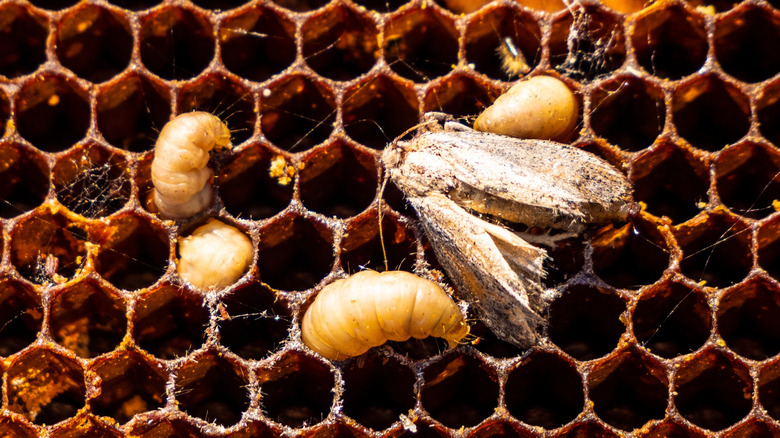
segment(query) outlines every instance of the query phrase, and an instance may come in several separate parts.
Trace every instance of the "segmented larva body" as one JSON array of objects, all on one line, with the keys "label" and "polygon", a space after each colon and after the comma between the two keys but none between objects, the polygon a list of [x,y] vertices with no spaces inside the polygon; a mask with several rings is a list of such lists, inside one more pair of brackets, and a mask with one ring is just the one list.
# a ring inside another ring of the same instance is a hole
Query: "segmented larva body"
[{"label": "segmented larva body", "polygon": [[180,276],[193,285],[203,290],[223,288],[232,284],[246,272],[253,259],[254,253],[251,240],[239,230],[216,219],[210,218],[207,223],[195,229],[191,235],[178,239],[180,257],[177,263],[177,270]]},{"label": "segmented larva body", "polygon": [[329,360],[341,360],[361,354],[388,341],[404,341],[412,337],[420,339],[431,336],[444,338],[452,348],[468,333],[468,327],[461,309],[438,284],[404,271],[389,271],[380,273],[373,271],[363,271],[344,279],[338,280],[322,289],[302,318],[302,340],[310,348]]},{"label": "segmented larva body", "polygon": [[209,180],[214,173],[207,165],[211,149],[231,148],[230,132],[227,126],[217,117],[210,113],[197,111],[179,115],[164,126],[155,145],[155,153],[151,168],[152,182],[154,186],[153,199],[162,217],[170,219],[189,217],[207,208],[212,198],[212,188]]}]

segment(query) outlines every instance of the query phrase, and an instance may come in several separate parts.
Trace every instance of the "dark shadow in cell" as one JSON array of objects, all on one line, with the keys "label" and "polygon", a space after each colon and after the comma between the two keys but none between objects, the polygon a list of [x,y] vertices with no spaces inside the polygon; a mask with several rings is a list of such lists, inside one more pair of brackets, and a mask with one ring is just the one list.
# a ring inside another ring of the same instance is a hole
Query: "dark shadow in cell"
[{"label": "dark shadow in cell", "polygon": [[[594,6],[581,4],[573,8],[567,13],[558,17],[552,24],[550,44],[550,60],[552,67],[566,76],[576,80],[590,81],[606,75],[622,66],[626,58],[626,42],[621,18],[606,10],[601,9],[596,2]],[[572,29],[578,33],[570,38]]]},{"label": "dark shadow in cell", "polygon": [[124,206],[130,197],[131,191],[131,181],[127,172],[128,164],[123,157],[95,144],[87,144],[58,159],[53,171],[53,180],[56,198],[71,211],[89,218],[103,217],[113,214]]},{"label": "dark shadow in cell", "polygon": [[756,106],[757,117],[759,122],[759,129],[762,135],[776,146],[780,146],[780,83],[776,82],[764,88],[760,94]]},{"label": "dark shadow in cell", "polygon": [[471,342],[474,349],[496,358],[513,358],[521,355],[523,351],[514,345],[500,339],[495,335],[480,321],[478,317],[471,312],[466,319],[469,321],[469,338],[474,338]]},{"label": "dark shadow in cell", "polygon": [[286,160],[286,156],[278,155],[274,156],[274,152],[267,146],[260,144],[252,144],[230,155],[221,167],[217,180],[219,184],[219,196],[226,210],[236,218],[251,219],[257,220],[271,217],[283,210],[289,205],[292,198],[294,184],[290,181],[271,177],[271,163],[279,158]]},{"label": "dark shadow in cell", "polygon": [[155,410],[163,407],[166,400],[166,390],[165,386],[168,379],[167,373],[161,365],[135,351],[121,351],[95,362],[90,369],[98,375],[101,380],[99,395],[90,401],[91,410],[95,415],[111,417],[120,423],[125,423],[132,419],[136,414]]},{"label": "dark shadow in cell", "polygon": [[682,223],[696,216],[701,211],[699,203],[708,201],[709,175],[709,169],[707,165],[698,159],[685,153],[672,144],[664,142],[658,148],[637,158],[632,164],[631,178],[633,182],[635,200],[645,202],[647,212],[658,217],[666,216],[676,223]]},{"label": "dark shadow in cell", "polygon": [[459,74],[459,75],[450,76],[432,85],[427,91],[423,101],[423,113],[432,112],[442,112],[457,117],[476,116],[489,106],[501,94],[501,90],[485,83],[479,82],[473,77]]},{"label": "dark shadow in cell", "polygon": [[439,14],[432,8],[413,8],[391,18],[385,26],[383,48],[386,61],[395,72],[401,76],[419,83],[448,74],[457,63],[458,51],[458,32],[451,19]]},{"label": "dark shadow in cell", "polygon": [[734,213],[744,217],[760,219],[776,212],[773,206],[774,201],[780,198],[780,156],[773,148],[753,143],[742,143],[722,152],[715,163],[715,186],[720,200]]},{"label": "dark shadow in cell", "polygon": [[164,0],[109,0],[110,3],[132,11],[139,11],[150,8],[162,2]]},{"label": "dark shadow in cell", "polygon": [[241,5],[249,2],[249,0],[241,0],[237,1],[233,0],[192,0],[193,3],[205,9],[212,10],[215,12],[220,12],[224,10],[227,10],[241,6]]},{"label": "dark shadow in cell", "polygon": [[361,357],[350,360],[341,372],[344,380],[343,412],[365,427],[379,431],[387,428],[399,420],[401,414],[406,414],[414,408],[416,398],[414,388],[416,380],[412,370],[395,359],[375,356],[370,354],[366,357]]},{"label": "dark shadow in cell", "polygon": [[6,278],[0,281],[0,356],[6,357],[19,351],[31,344],[37,337],[42,327],[43,309],[40,297],[31,289],[18,281]]},{"label": "dark shadow in cell", "polygon": [[744,357],[754,360],[762,360],[777,355],[780,351],[780,291],[774,284],[762,279],[757,279],[740,284],[723,295],[718,304],[716,317],[718,332],[726,343],[729,349]]},{"label": "dark shadow in cell", "polygon": [[21,275],[34,283],[48,285],[63,283],[81,273],[87,254],[87,245],[89,237],[86,232],[74,225],[66,218],[59,214],[55,215],[42,211],[35,215],[27,217],[15,226],[11,234],[10,261]]},{"label": "dark shadow in cell", "polygon": [[185,355],[201,346],[206,336],[206,331],[209,321],[209,314],[200,297],[185,292],[176,286],[165,286],[141,297],[136,307],[133,337],[138,346],[160,359],[174,359]]},{"label": "dark shadow in cell", "polygon": [[189,361],[177,371],[175,386],[175,396],[178,408],[190,415],[211,423],[215,423],[221,426],[228,427],[240,421],[243,413],[248,408],[250,403],[248,389],[249,371],[239,364],[229,360],[216,353],[210,352],[203,355],[196,357]]},{"label": "dark shadow in cell", "polygon": [[296,53],[295,38],[295,24],[288,18],[273,10],[262,7],[255,7],[226,18],[221,25],[219,32],[219,42],[221,46],[221,57],[224,64],[227,69],[239,76],[253,81],[261,82],[268,79],[284,70],[294,62]]},{"label": "dark shadow in cell", "polygon": [[705,62],[708,50],[707,33],[704,21],[700,16],[690,14],[683,5],[673,4],[663,8],[649,8],[644,12],[640,12],[632,28],[631,39],[639,63],[645,70],[655,76],[674,80],[696,72]]},{"label": "dark shadow in cell", "polygon": [[553,288],[562,284],[582,270],[584,263],[585,246],[583,240],[580,236],[570,238],[557,240],[554,247],[545,246],[548,257],[544,263],[544,270],[547,274],[543,279],[543,284],[547,287]]},{"label": "dark shadow in cell", "polygon": [[[465,43],[466,56],[467,62],[473,64],[475,70],[492,78],[507,81],[522,75],[520,71],[507,71],[505,58],[514,61],[514,65],[524,59],[528,72],[537,66],[541,58],[541,31],[538,21],[531,15],[513,8],[501,6],[489,9],[479,14],[470,21],[466,30]],[[520,56],[514,56],[513,51],[519,52]]]},{"label": "dark shadow in cell", "polygon": [[713,76],[701,76],[675,89],[673,96],[672,113],[673,121],[679,135],[689,142],[692,146],[709,151],[718,151],[730,144],[734,143],[747,134],[750,126],[750,111],[748,99],[741,91]]},{"label": "dark shadow in cell", "polygon": [[590,123],[595,133],[621,149],[633,152],[638,151],[653,144],[658,135],[663,131],[666,113],[663,92],[652,85],[634,77],[623,77],[602,84],[591,96],[591,108]]},{"label": "dark shadow in cell", "polygon": [[454,429],[475,426],[494,412],[498,400],[499,392],[498,378],[494,370],[481,361],[472,357],[458,354],[447,354],[436,362],[427,366],[423,373],[424,382],[421,392],[421,400],[424,408],[432,417],[446,426]]},{"label": "dark shadow in cell", "polygon": [[626,303],[614,292],[583,285],[571,285],[549,307],[549,334],[551,341],[568,354],[579,360],[589,360],[603,356],[614,349],[626,328],[620,318],[626,307]]},{"label": "dark shadow in cell", "polygon": [[637,289],[643,286],[651,284],[660,279],[669,264],[670,256],[664,238],[652,222],[646,222],[640,217],[635,217],[632,222],[620,228],[607,227],[593,237],[591,244],[593,248],[593,268],[595,273],[607,283],[616,288]]},{"label": "dark shadow in cell", "polygon": [[89,96],[75,81],[52,75],[41,75],[24,85],[17,95],[16,106],[18,132],[35,147],[46,152],[57,152],[67,149],[80,140],[87,134],[90,122]]},{"label": "dark shadow in cell", "polygon": [[86,279],[61,290],[51,298],[49,317],[49,330],[54,340],[83,358],[92,358],[116,349],[123,339],[127,329],[126,304],[122,298],[91,279]]},{"label": "dark shadow in cell", "polygon": [[261,285],[251,283],[241,287],[233,292],[219,303],[220,317],[217,321],[220,335],[221,344],[229,348],[236,354],[245,359],[263,359],[281,346],[283,341],[287,338],[292,319],[292,312],[286,303],[275,296],[273,292]]},{"label": "dark shadow in cell", "polygon": [[410,86],[385,75],[378,75],[359,83],[346,91],[342,106],[344,128],[346,132],[354,141],[371,148],[381,150],[396,138],[417,124],[419,120],[419,102],[415,90]]},{"label": "dark shadow in cell", "polygon": [[255,111],[255,100],[251,91],[240,84],[226,79],[221,75],[210,75],[200,79],[190,86],[184,86],[179,94],[178,105],[180,114],[192,111],[203,111],[211,113],[220,118],[229,128],[231,135],[231,143],[237,146],[252,136],[257,119],[257,115]]},{"label": "dark shadow in cell", "polygon": [[163,79],[180,80],[193,78],[203,71],[213,59],[215,51],[214,32],[210,24],[205,18],[187,9],[176,7],[171,7],[146,16],[141,25],[139,45],[141,60],[146,68]]},{"label": "dark shadow in cell", "polygon": [[113,146],[133,152],[142,152],[151,150],[154,146],[159,133],[163,126],[170,120],[171,112],[171,97],[166,87],[159,81],[132,73],[127,76],[112,82],[98,91],[97,102],[97,128],[106,140]]},{"label": "dark shadow in cell", "polygon": [[331,134],[336,113],[335,98],[332,91],[325,84],[301,75],[286,76],[269,86],[261,99],[261,121],[262,133],[275,145],[289,152],[298,152],[309,149],[325,141]]},{"label": "dark shadow in cell", "polygon": [[589,396],[593,402],[596,414],[609,425],[628,432],[641,427],[649,421],[664,419],[668,394],[668,380],[662,364],[644,355],[637,350],[632,349],[623,351],[602,364],[588,375]]},{"label": "dark shadow in cell", "polygon": [[382,13],[383,12],[388,13],[393,12],[401,8],[405,4],[409,3],[409,0],[356,0],[355,3],[368,9]]},{"label": "dark shadow in cell", "polygon": [[574,365],[560,355],[542,351],[534,351],[509,372],[505,389],[506,406],[512,416],[525,423],[547,429],[554,429],[571,421],[583,410],[585,401],[582,379]]},{"label": "dark shadow in cell", "polygon": [[728,427],[739,421],[750,412],[753,394],[752,380],[749,371],[745,365],[715,350],[710,350],[699,355],[694,359],[683,363],[677,372],[672,393],[677,410],[685,419],[698,426],[713,431],[717,431]]},{"label": "dark shadow in cell", "polygon": [[682,251],[682,259],[680,263],[681,272],[689,278],[698,283],[704,281],[707,286],[716,287],[725,287],[739,282],[749,273],[752,263],[752,250],[750,229],[744,223],[724,214],[710,214],[692,223],[684,225],[675,230],[675,237]]},{"label": "dark shadow in cell", "polygon": [[633,330],[639,344],[652,353],[668,359],[693,352],[702,346],[709,336],[712,324],[710,309],[705,295],[699,289],[692,289],[682,284],[674,282],[665,282],[644,291],[639,298],[632,316]]},{"label": "dark shadow in cell", "polygon": [[390,270],[412,271],[416,258],[416,241],[413,231],[406,225],[400,222],[398,217],[390,214],[382,214],[382,234],[384,242],[384,249],[379,234],[379,221],[375,209],[364,213],[350,222],[346,236],[341,243],[341,265],[346,272],[352,274],[365,269],[371,269],[379,271],[385,270],[385,262]]},{"label": "dark shadow in cell", "polygon": [[11,218],[27,212],[39,206],[48,194],[50,175],[49,165],[44,157],[38,152],[33,149],[12,143],[0,143],[0,162],[2,166],[0,172],[0,218]]},{"label": "dark shadow in cell", "polygon": [[112,219],[98,231],[99,235],[94,242],[100,244],[95,268],[100,275],[118,288],[128,290],[135,290],[151,286],[166,272],[169,256],[169,241],[167,233],[159,224],[152,222],[148,219],[134,214],[126,214]]},{"label": "dark shadow in cell", "polygon": [[109,79],[124,70],[128,65],[131,58],[133,41],[130,25],[124,16],[103,8],[89,5],[85,5],[67,14],[58,24],[56,28],[55,52],[60,63],[81,78],[97,83]]},{"label": "dark shadow in cell", "polygon": [[84,406],[86,390],[83,371],[80,364],[48,349],[33,349],[16,358],[6,371],[8,380],[8,409],[23,415],[37,425],[51,425],[72,417]]},{"label": "dark shadow in cell", "polygon": [[725,72],[740,80],[751,83],[759,82],[775,76],[780,70],[780,46],[775,42],[780,41],[780,17],[769,9],[752,6],[741,7],[735,14],[728,16],[716,22],[714,46],[716,59]]},{"label": "dark shadow in cell", "polygon": [[303,43],[303,57],[307,64],[315,71],[325,77],[339,81],[344,81],[353,79],[369,71],[376,62],[378,54],[376,24],[369,16],[345,6],[341,5],[323,11],[310,17],[303,25],[302,31]]},{"label": "dark shadow in cell", "polygon": [[293,291],[305,290],[314,287],[331,271],[334,262],[332,232],[323,224],[311,221],[295,215],[284,215],[260,230],[258,254],[258,269],[261,280],[274,289]]},{"label": "dark shadow in cell", "polygon": [[345,218],[354,216],[366,209],[374,200],[378,186],[378,176],[376,159],[373,155],[340,142],[336,142],[323,148],[318,148],[303,159],[300,174],[300,194],[301,200],[307,209],[329,216]]},{"label": "dark shadow in cell", "polygon": [[41,8],[52,10],[61,10],[76,4],[79,0],[34,0],[30,2],[30,3]]},{"label": "dark shadow in cell", "polygon": [[320,422],[330,412],[333,401],[333,388],[335,384],[335,379],[330,369],[320,362],[293,352],[288,352],[275,362],[273,368],[266,368],[258,370],[258,380],[262,396],[260,402],[261,407],[268,418],[284,425],[295,428]]},{"label": "dark shadow in cell", "polygon": [[773,419],[780,421],[780,362],[775,361],[760,372],[757,384],[759,401],[761,405]]},{"label": "dark shadow in cell", "polygon": [[46,40],[48,32],[48,21],[46,17],[32,13],[29,9],[18,4],[10,2],[0,9],[0,21],[4,23],[0,31],[0,74],[8,78],[12,78],[31,73],[46,61]]}]

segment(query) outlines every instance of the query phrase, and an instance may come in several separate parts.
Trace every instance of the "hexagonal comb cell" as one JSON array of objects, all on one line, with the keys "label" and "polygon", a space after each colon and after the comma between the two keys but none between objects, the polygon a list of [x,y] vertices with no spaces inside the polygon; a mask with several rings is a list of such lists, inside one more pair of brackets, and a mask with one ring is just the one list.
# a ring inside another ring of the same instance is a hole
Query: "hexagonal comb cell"
[{"label": "hexagonal comb cell", "polygon": [[670,358],[693,352],[702,346],[709,336],[712,325],[711,314],[706,295],[701,290],[676,282],[663,282],[643,291],[638,300],[632,315],[633,332],[639,344],[652,353],[665,358]]},{"label": "hexagonal comb cell", "polygon": [[348,80],[357,77],[370,70],[377,60],[378,52],[376,26],[370,16],[343,5],[339,5],[334,7],[325,9],[310,17],[303,25],[302,31],[303,47],[303,56],[307,64],[315,71],[324,77],[336,80]]},{"label": "hexagonal comb cell", "polygon": [[341,266],[347,273],[355,273],[365,269],[383,270],[386,262],[391,269],[411,271],[414,265],[416,250],[416,242],[413,231],[404,224],[399,222],[399,218],[391,213],[383,213],[381,220],[382,239],[379,234],[380,220],[375,209],[364,213],[350,222],[345,236],[341,244]]},{"label": "hexagonal comb cell", "polygon": [[272,367],[264,367],[258,371],[258,380],[261,394],[260,403],[263,410],[267,417],[276,422],[291,427],[298,427],[315,424],[328,416],[333,399],[332,389],[335,382],[334,377],[330,369],[320,362],[291,350],[275,360]]},{"label": "hexagonal comb cell", "polygon": [[49,329],[54,340],[82,357],[93,357],[114,350],[123,339],[127,329],[126,306],[124,300],[113,291],[89,278],[51,295],[49,311]]},{"label": "hexagonal comb cell", "polygon": [[38,152],[31,148],[14,143],[6,142],[0,142],[0,217],[7,218],[15,217],[33,209],[41,204],[49,191],[50,179],[49,165],[44,157]]},{"label": "hexagonal comb cell", "polygon": [[227,80],[221,75],[209,75],[198,79],[195,83],[182,88],[178,98],[180,114],[192,111],[204,111],[212,113],[224,120],[230,130],[232,145],[238,145],[253,135],[257,116],[255,109],[255,98],[251,91],[237,82]]},{"label": "hexagonal comb cell", "polygon": [[749,359],[761,360],[774,356],[780,352],[780,302],[780,292],[776,284],[762,279],[742,283],[725,293],[720,299],[716,316],[718,332],[731,350]]},{"label": "hexagonal comb cell", "polygon": [[240,77],[259,82],[267,79],[287,68],[295,59],[295,25],[287,16],[269,8],[258,6],[237,12],[225,18],[221,25],[219,32],[219,39],[221,50],[221,58],[226,68]]},{"label": "hexagonal comb cell", "polygon": [[80,77],[95,82],[101,82],[110,78],[125,69],[130,60],[133,42],[130,25],[125,16],[104,8],[88,5],[74,9],[64,16],[57,26],[56,37],[56,54],[61,64],[75,73]]},{"label": "hexagonal comb cell", "polygon": [[84,375],[80,364],[72,359],[48,349],[29,350],[14,360],[6,371],[8,384],[8,409],[24,415],[36,424],[53,424],[74,416],[78,410],[84,406],[85,398],[85,388]]},{"label": "hexagonal comb cell", "polygon": [[250,406],[249,394],[246,387],[249,379],[249,372],[241,365],[211,352],[195,357],[177,371],[175,390],[175,396],[178,403],[178,408],[190,415],[208,422],[213,422],[225,426],[233,425],[239,421],[243,412]]},{"label": "hexagonal comb cell", "polygon": [[190,351],[199,347],[205,339],[204,327],[208,326],[209,314],[200,297],[182,291],[177,287],[167,285],[141,296],[136,305],[132,336],[138,346],[156,357],[163,359],[169,359],[185,356]]},{"label": "hexagonal comb cell", "polygon": [[311,211],[343,218],[357,215],[371,204],[375,196],[378,183],[377,163],[373,155],[340,142],[336,142],[325,147],[316,149],[302,160],[300,174],[300,197],[305,207]]},{"label": "hexagonal comb cell", "polygon": [[505,404],[511,415],[524,423],[549,429],[553,429],[572,421],[582,410],[585,402],[582,379],[572,363],[560,355],[538,350],[532,352],[517,365],[509,370],[505,390]]},{"label": "hexagonal comb cell", "polygon": [[46,39],[48,31],[47,18],[29,8],[13,3],[6,3],[0,9],[0,56],[0,75],[11,78],[31,73],[46,61]]},{"label": "hexagonal comb cell", "polygon": [[777,82],[764,88],[760,93],[757,104],[757,115],[759,123],[759,130],[764,137],[775,145],[780,144],[780,123],[777,122],[780,120],[780,83]]},{"label": "hexagonal comb cell", "polygon": [[676,373],[673,394],[675,407],[685,419],[700,427],[711,430],[720,430],[730,426],[742,419],[750,411],[753,392],[752,380],[748,369],[744,364],[716,350],[708,350],[696,356],[693,360],[684,362]]},{"label": "hexagonal comb cell", "polygon": [[432,417],[446,426],[455,429],[462,427],[474,426],[492,414],[497,404],[499,389],[496,372],[489,365],[474,357],[456,354],[448,354],[428,366],[423,373],[424,383],[421,392],[422,405]]},{"label": "hexagonal comb cell", "polygon": [[410,85],[390,76],[379,74],[348,88],[345,92],[342,105],[344,130],[349,137],[360,144],[377,149],[382,149],[395,138],[399,136],[418,122],[419,101],[415,91]]},{"label": "hexagonal comb cell", "polygon": [[[279,298],[267,288],[254,282],[233,291],[218,304],[220,316],[217,320],[221,343],[239,356],[245,359],[262,359],[278,349],[287,337],[292,322],[292,313],[286,301]],[[252,332],[252,337],[246,334]]]},{"label": "hexagonal comb cell", "polygon": [[780,420],[780,362],[775,361],[764,368],[759,375],[757,386],[759,400],[761,404],[767,411],[770,416],[776,420]]},{"label": "hexagonal comb cell", "polygon": [[37,337],[42,327],[43,309],[40,296],[34,291],[22,283],[5,277],[0,282],[0,356],[8,356],[21,350],[34,341]]},{"label": "hexagonal comb cell", "polygon": [[[383,50],[385,58],[391,69],[401,76],[416,82],[425,82],[437,77],[443,76],[457,64],[458,53],[458,32],[451,19],[437,12],[432,8],[413,8],[391,18],[386,24],[383,30],[384,34]],[[436,45],[423,44],[426,40],[431,41],[437,41]]]},{"label": "hexagonal comb cell", "polygon": [[88,144],[71,151],[66,155],[59,158],[54,168],[52,178],[57,199],[70,210],[75,213],[91,218],[106,216],[111,214],[122,208],[130,198],[131,181],[126,171],[128,165],[125,159],[121,156],[100,146]]},{"label": "hexagonal comb cell", "polygon": [[758,82],[775,76],[780,70],[780,48],[772,42],[780,39],[780,16],[777,11],[767,10],[753,6],[747,6],[739,8],[732,13],[716,22],[715,37],[715,55],[723,70],[738,79],[747,82]]},{"label": "hexagonal comb cell", "polygon": [[500,95],[500,90],[490,84],[467,75],[457,74],[448,76],[432,84],[427,91],[423,100],[423,112],[443,112],[456,116],[473,116],[479,114]]},{"label": "hexagonal comb cell", "polygon": [[97,361],[90,368],[100,379],[101,394],[89,402],[92,410],[96,415],[112,417],[121,423],[129,421],[133,416],[140,413],[154,410],[163,406],[166,399],[165,385],[168,378],[167,373],[159,363],[135,351],[119,351]]},{"label": "hexagonal comb cell", "polygon": [[362,358],[353,360],[343,369],[344,389],[343,399],[344,413],[362,425],[377,431],[386,429],[399,420],[400,415],[407,413],[414,408],[416,399],[414,389],[416,378],[411,368],[394,358],[381,357],[372,355]]},{"label": "hexagonal comb cell", "polygon": [[776,212],[775,203],[780,197],[780,156],[775,149],[766,145],[751,143],[741,143],[722,152],[714,163],[715,175],[715,186],[720,200],[734,213],[744,217],[759,219]]},{"label": "hexagonal comb cell", "polygon": [[668,379],[661,363],[652,360],[646,355],[635,349],[623,350],[599,363],[588,376],[589,395],[593,402],[596,414],[607,423],[617,428],[629,431],[640,427],[650,421],[664,418],[667,405]]},{"label": "hexagonal comb cell", "polygon": [[105,139],[113,146],[135,152],[151,150],[155,143],[158,133],[169,119],[171,114],[170,94],[159,81],[134,73],[130,73],[108,83],[98,90],[96,114],[97,128]]},{"label": "hexagonal comb cell", "polygon": [[145,17],[141,25],[140,36],[140,52],[141,60],[146,68],[163,79],[188,79],[196,76],[206,68],[213,58],[215,46],[212,25],[202,15],[191,10],[177,7],[162,8]]},{"label": "hexagonal comb cell", "polygon": [[708,43],[704,20],[681,4],[669,3],[658,3],[659,7],[651,7],[639,13],[632,28],[630,37],[639,63],[648,72],[659,77],[671,79],[677,79],[695,72],[703,65],[707,57]]},{"label": "hexagonal comb cell", "polygon": [[90,113],[89,100],[86,92],[76,81],[58,76],[39,76],[26,83],[17,96],[16,102],[17,120],[17,127],[20,134],[35,147],[43,151],[54,152],[66,149],[84,137],[89,127]]}]

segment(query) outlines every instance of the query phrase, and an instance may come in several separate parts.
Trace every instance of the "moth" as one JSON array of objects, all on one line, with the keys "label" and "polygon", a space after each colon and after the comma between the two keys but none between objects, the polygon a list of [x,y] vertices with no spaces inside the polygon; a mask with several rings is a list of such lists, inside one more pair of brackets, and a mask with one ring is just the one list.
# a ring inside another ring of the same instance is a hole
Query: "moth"
[{"label": "moth", "polygon": [[496,223],[506,222],[582,233],[589,224],[624,221],[637,210],[630,183],[624,175],[605,161],[585,151],[552,141],[519,139],[496,134],[475,131],[440,114],[430,114],[418,133],[411,141],[397,141],[383,151],[383,160],[389,179],[399,187],[415,210],[438,259],[461,295],[477,312],[482,321],[500,338],[524,349],[538,343],[545,320],[546,299],[542,283],[546,250],[532,245],[519,234]]}]

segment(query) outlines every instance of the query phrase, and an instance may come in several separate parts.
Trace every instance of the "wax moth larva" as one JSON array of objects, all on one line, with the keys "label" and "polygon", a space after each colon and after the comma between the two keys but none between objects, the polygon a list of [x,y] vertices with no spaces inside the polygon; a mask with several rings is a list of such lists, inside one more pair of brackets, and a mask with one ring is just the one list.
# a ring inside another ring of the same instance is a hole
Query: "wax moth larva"
[{"label": "wax moth larva", "polygon": [[211,149],[231,148],[229,128],[216,116],[206,112],[195,111],[179,115],[164,126],[155,145],[155,151],[151,169],[152,182],[154,186],[152,198],[162,217],[172,219],[190,217],[208,207],[212,200],[212,188],[209,180],[213,175],[213,171],[207,166]]},{"label": "wax moth larva", "polygon": [[301,327],[302,340],[307,346],[327,359],[340,360],[359,355],[388,341],[405,341],[412,337],[420,339],[431,336],[444,338],[452,348],[468,333],[468,328],[462,311],[440,286],[434,282],[404,271],[362,271],[347,278],[335,281],[321,290],[303,317]]},{"label": "wax moth larva", "polygon": [[532,245],[511,230],[484,220],[489,218],[536,227],[546,227],[581,233],[589,224],[625,220],[635,208],[629,183],[624,175],[596,156],[577,148],[550,141],[520,139],[477,131],[451,121],[444,124],[427,123],[428,128],[409,141],[397,141],[383,152],[383,161],[389,177],[403,192],[416,211],[439,260],[462,297],[477,310],[482,320],[497,336],[522,348],[537,344],[546,306],[541,282],[546,251]]},{"label": "wax moth larva", "polygon": [[222,288],[232,284],[246,273],[247,269],[252,262],[254,255],[254,251],[251,240],[241,231],[214,218],[210,218],[205,224],[195,229],[190,236],[178,238],[180,257],[177,262],[177,271],[181,277],[198,288],[205,290]]}]

